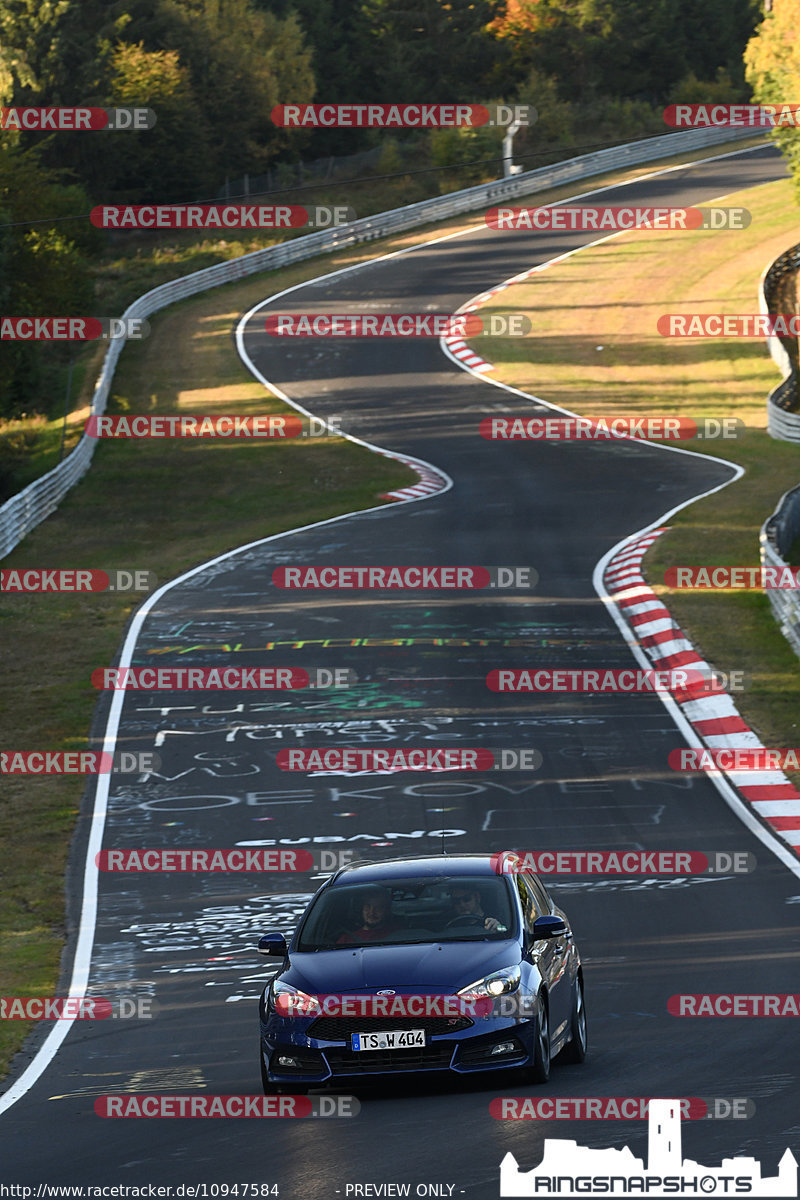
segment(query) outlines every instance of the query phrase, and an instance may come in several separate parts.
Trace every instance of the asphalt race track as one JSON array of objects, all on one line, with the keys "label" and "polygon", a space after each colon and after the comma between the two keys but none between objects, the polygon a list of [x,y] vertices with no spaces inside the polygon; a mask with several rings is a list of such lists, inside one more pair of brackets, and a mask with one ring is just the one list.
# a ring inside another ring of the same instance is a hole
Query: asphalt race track
[{"label": "asphalt race track", "polygon": [[[797,1034],[791,1021],[676,1019],[666,1011],[672,993],[792,992],[800,944],[800,880],[743,827],[707,779],[671,773],[665,760],[682,739],[657,696],[507,695],[488,691],[484,678],[491,668],[636,665],[592,585],[593,566],[618,541],[732,476],[724,464],[641,444],[488,442],[477,435],[482,416],[537,409],[452,365],[435,340],[279,340],[264,333],[265,311],[450,312],[513,274],[594,239],[592,233],[501,233],[483,229],[302,286],[250,315],[244,334],[245,349],[262,376],[302,406],[379,446],[429,461],[454,483],[432,499],[395,504],[246,547],[169,588],[145,616],[132,665],[350,668],[360,681],[349,691],[125,694],[118,746],[157,751],[163,762],[157,775],[111,786],[104,848],[302,845],[380,857],[440,850],[443,829],[450,852],[508,848],[750,851],[759,863],[750,876],[554,879],[552,892],[571,918],[584,958],[591,1053],[583,1066],[555,1066],[546,1090],[503,1076],[433,1084],[427,1078],[356,1090],[362,1111],[352,1120],[111,1120],[95,1115],[94,1099],[107,1093],[259,1094],[256,999],[272,969],[254,951],[260,932],[290,929],[319,880],[308,875],[101,874],[90,993],[152,1001],[152,1020],[77,1021],[42,1076],[0,1118],[0,1165],[5,1183],[115,1184],[276,1183],[284,1200],[333,1200],[353,1184],[436,1184],[476,1200],[498,1196],[499,1162],[511,1150],[525,1169],[537,1164],[547,1135],[647,1155],[645,1122],[499,1122],[488,1113],[491,1099],[503,1095],[748,1097],[756,1103],[751,1119],[683,1122],[683,1152],[709,1166],[735,1155],[753,1155],[771,1176],[784,1149],[799,1142]],[[302,745],[536,748],[544,760],[536,772],[312,776],[278,769],[276,751]],[[271,584],[276,566],[312,564],[532,565],[540,577],[533,591],[291,592]],[[692,205],[785,175],[782,159],[762,149],[682,168],[602,193],[596,203]],[[79,913],[92,800],[87,795],[69,887],[74,921]],[[96,729],[104,727],[111,693],[99,705]]]}]

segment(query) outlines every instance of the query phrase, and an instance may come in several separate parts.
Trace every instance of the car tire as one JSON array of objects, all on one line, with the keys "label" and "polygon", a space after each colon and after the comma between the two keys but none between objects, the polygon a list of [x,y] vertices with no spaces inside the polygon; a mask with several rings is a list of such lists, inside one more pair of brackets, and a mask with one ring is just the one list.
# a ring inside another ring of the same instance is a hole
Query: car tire
[{"label": "car tire", "polygon": [[543,1084],[548,1082],[550,1076],[551,1056],[549,1021],[549,1017],[546,1000],[543,993],[539,994],[539,1011],[536,1019],[534,1035],[534,1051],[533,1062],[526,1072],[530,1083]]},{"label": "car tire", "polygon": [[582,980],[579,974],[576,979],[576,983],[570,1027],[571,1039],[564,1048],[559,1057],[562,1062],[570,1064],[579,1064],[585,1060],[588,1042],[585,1005]]}]

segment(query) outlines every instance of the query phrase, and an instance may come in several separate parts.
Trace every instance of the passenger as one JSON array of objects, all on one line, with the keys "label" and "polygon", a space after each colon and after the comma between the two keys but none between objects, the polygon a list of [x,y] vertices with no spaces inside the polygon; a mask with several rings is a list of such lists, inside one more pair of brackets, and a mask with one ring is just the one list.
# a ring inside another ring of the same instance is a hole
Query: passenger
[{"label": "passenger", "polygon": [[337,940],[337,944],[369,942],[382,940],[386,935],[397,931],[400,927],[393,917],[391,911],[391,894],[381,887],[370,890],[362,904],[362,927],[351,932],[344,932]]}]

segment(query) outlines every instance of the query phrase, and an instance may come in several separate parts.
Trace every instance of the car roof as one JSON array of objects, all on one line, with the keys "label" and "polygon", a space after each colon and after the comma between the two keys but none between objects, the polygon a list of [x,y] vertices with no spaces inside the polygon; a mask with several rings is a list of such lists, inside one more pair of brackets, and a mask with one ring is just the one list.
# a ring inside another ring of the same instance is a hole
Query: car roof
[{"label": "car roof", "polygon": [[437,877],[444,875],[451,876],[477,876],[498,877],[503,873],[496,870],[497,855],[480,854],[451,856],[441,854],[433,856],[411,856],[372,862],[359,862],[341,868],[330,881],[329,885],[379,883],[411,875]]}]

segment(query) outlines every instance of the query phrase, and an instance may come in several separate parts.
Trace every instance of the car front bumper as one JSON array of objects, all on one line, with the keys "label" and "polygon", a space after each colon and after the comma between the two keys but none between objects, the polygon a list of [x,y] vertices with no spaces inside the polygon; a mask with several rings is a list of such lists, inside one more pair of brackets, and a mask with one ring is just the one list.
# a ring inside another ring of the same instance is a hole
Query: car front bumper
[{"label": "car front bumper", "polygon": [[425,1046],[390,1050],[353,1051],[348,1037],[335,1040],[316,1038],[306,1032],[308,1024],[278,1018],[261,1024],[261,1049],[270,1081],[282,1085],[320,1086],[332,1081],[376,1078],[403,1074],[445,1072],[460,1075],[522,1067],[532,1064],[534,1042],[534,1022],[491,1017],[470,1023],[469,1028],[450,1033],[427,1035]]}]

